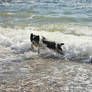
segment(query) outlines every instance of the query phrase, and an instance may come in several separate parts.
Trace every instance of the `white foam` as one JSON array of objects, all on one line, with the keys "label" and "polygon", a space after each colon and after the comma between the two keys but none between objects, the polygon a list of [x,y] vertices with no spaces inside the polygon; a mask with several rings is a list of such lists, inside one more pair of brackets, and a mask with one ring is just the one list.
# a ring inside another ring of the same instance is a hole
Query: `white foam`
[{"label": "white foam", "polygon": [[0,46],[9,47],[11,45],[11,41],[6,37],[0,34]]},{"label": "white foam", "polygon": [[32,28],[23,30],[17,29],[8,29],[0,28],[0,29],[4,30],[3,34],[1,31],[0,33],[0,40],[1,38],[0,46],[9,47],[12,51],[16,51],[15,52],[20,54],[22,53],[29,52],[30,50],[31,43],[30,42],[30,33],[34,33],[34,34],[43,36],[47,38],[49,40],[58,42],[63,43],[64,43],[63,49],[65,54],[66,59],[67,58],[76,57],[82,57],[86,56],[88,57],[92,56],[92,37],[87,35],[77,36],[78,35],[67,34],[60,32],[53,32],[39,31],[35,30]]}]

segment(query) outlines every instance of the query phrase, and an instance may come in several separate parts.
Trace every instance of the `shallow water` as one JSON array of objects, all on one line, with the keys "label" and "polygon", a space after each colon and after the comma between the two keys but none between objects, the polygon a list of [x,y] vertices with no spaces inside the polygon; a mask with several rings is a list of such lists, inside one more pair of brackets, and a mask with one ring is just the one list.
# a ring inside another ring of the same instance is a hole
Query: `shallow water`
[{"label": "shallow water", "polygon": [[21,92],[39,92],[37,91],[42,92],[62,92],[60,91],[69,92],[91,92],[92,90],[92,69],[91,65],[75,62],[71,62],[54,58],[43,59],[38,57],[32,58],[34,59],[27,59],[29,60],[19,62],[9,61],[1,63],[0,64],[1,65],[0,70],[1,70],[0,75],[0,91],[3,92],[3,91],[8,92],[16,92],[14,91]]},{"label": "shallow water", "polygon": [[[64,30],[65,33],[58,31],[53,31],[49,32],[49,26],[47,31],[41,30],[44,29],[44,25],[43,27],[22,29],[1,28],[0,29],[0,40],[1,38],[0,45],[0,72],[0,91],[3,92],[3,91],[8,92],[16,92],[14,91],[21,92],[28,92],[26,91],[33,92],[52,92],[59,92],[63,91],[68,92],[91,92],[92,88],[92,65],[90,64],[92,59],[91,58],[92,55],[91,50],[91,45],[92,47],[91,41],[92,37],[87,33],[87,34],[82,30],[82,26],[81,29],[82,33],[84,33],[84,35],[79,37],[77,31],[75,35],[71,35],[71,31],[70,30],[70,34],[65,31]],[[64,42],[65,44],[63,48],[63,50],[65,54],[64,56],[59,55],[47,49],[45,50],[46,49],[41,50],[40,56],[39,54],[38,56],[37,52],[32,52],[30,48],[31,48],[31,45],[29,37],[30,37],[30,33],[33,33],[41,35],[46,37],[50,40],[53,40],[57,42]],[[90,32],[91,28],[92,27],[86,29]],[[80,27],[78,26],[77,26],[73,28]],[[68,27],[69,30],[69,25],[67,25]]]},{"label": "shallow water", "polygon": [[23,27],[30,26],[32,24],[37,25],[50,24],[55,23],[53,24],[62,23],[77,24],[81,25],[85,25],[92,26],[92,19],[91,15],[92,17],[92,11],[91,13],[92,7],[92,0],[43,0],[45,1],[41,0],[0,0],[0,26],[4,26],[5,28],[5,26],[12,27],[18,26],[18,27],[22,26]]}]

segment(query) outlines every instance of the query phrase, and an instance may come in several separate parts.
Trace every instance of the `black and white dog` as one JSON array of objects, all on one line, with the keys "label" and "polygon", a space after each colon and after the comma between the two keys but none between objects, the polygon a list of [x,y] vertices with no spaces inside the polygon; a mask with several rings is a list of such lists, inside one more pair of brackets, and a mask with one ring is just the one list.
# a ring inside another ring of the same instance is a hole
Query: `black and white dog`
[{"label": "black and white dog", "polygon": [[58,43],[51,41],[49,41],[44,37],[41,38],[39,35],[35,35],[32,33],[31,32],[30,39],[30,40],[32,44],[31,43],[32,50],[34,50],[34,46],[37,47],[38,47],[38,53],[40,53],[40,48],[42,48],[46,47],[53,50],[58,53],[62,55],[64,55],[63,51],[61,47],[61,46],[65,44],[63,43]]}]

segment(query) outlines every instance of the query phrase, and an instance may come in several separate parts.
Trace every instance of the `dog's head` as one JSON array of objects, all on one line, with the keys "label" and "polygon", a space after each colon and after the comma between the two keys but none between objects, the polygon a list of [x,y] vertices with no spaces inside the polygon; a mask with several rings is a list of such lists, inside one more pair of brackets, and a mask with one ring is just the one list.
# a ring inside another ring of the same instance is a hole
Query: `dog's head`
[{"label": "dog's head", "polygon": [[38,35],[35,35],[32,33],[31,32],[30,39],[33,44],[39,44],[40,38]]}]

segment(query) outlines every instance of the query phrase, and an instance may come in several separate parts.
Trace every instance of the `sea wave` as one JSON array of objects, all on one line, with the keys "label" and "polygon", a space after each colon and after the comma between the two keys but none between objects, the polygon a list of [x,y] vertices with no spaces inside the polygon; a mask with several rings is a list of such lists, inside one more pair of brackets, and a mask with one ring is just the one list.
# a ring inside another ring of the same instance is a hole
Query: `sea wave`
[{"label": "sea wave", "polygon": [[42,24],[40,25],[46,24],[50,24],[65,23],[76,24],[83,25],[92,26],[92,22],[91,24],[92,18],[92,12],[91,12],[92,1],[90,0],[70,0],[72,1],[66,0],[54,0],[48,1],[50,0],[43,0],[45,1],[41,0],[40,1],[38,0],[1,0],[0,3],[0,24],[1,28],[2,26],[13,27],[20,25],[18,26],[28,26],[32,24],[38,24],[36,25]]},{"label": "sea wave", "polygon": [[[47,31],[46,32],[47,28],[43,30],[41,28],[39,32],[36,28],[34,28],[32,27],[24,29],[18,29],[4,28],[0,28],[0,38],[1,40],[0,45],[1,49],[0,54],[1,55],[0,58],[4,58],[2,56],[3,54],[6,58],[6,55],[10,56],[15,57],[18,55],[21,57],[21,55],[26,56],[29,54],[30,56],[30,52],[33,52],[29,49],[31,48],[31,43],[29,37],[30,39],[30,33],[32,33],[42,36],[46,37],[49,40],[64,43],[63,49],[64,53],[64,58],[70,60],[76,60],[86,62],[92,61],[92,34],[91,29],[89,26],[88,28],[84,27],[75,27],[72,25],[69,29],[69,25],[67,25],[67,31],[65,28],[66,32],[62,31],[58,31],[58,30],[53,32]],[[75,32],[77,35],[72,34],[72,30],[75,30]],[[50,50],[49,54],[53,54],[52,50],[51,52]],[[82,35],[82,31],[83,33],[85,35]],[[5,50],[3,53],[3,49]],[[81,28],[80,29],[80,30],[77,29]],[[45,51],[44,51],[44,52],[48,53]],[[37,55],[37,54],[38,53],[34,54]],[[79,34],[80,32],[80,36]],[[9,54],[10,52],[10,55]]]},{"label": "sea wave", "polygon": [[54,32],[58,31],[68,35],[69,34],[77,36],[92,36],[92,27],[86,26],[77,25],[73,24],[67,24],[61,23],[63,24],[55,24],[41,25],[36,26],[34,27],[38,30],[45,30],[50,32]]}]

